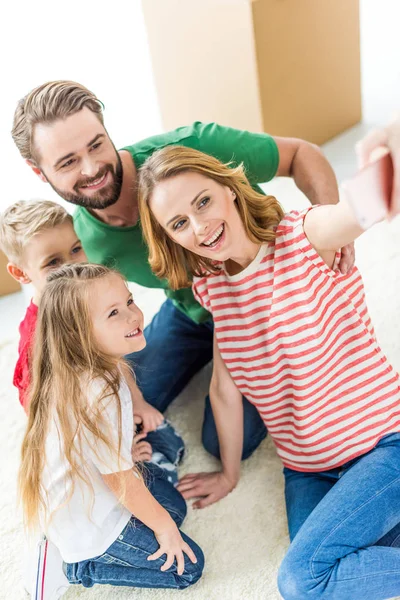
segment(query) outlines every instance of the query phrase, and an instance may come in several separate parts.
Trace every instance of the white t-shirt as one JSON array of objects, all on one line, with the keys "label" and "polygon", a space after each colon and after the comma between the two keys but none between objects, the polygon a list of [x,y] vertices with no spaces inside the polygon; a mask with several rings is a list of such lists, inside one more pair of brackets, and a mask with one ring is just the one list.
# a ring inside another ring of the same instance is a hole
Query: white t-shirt
[{"label": "white t-shirt", "polygon": [[[131,514],[118,500],[103,481],[101,474],[108,474],[132,468],[133,464],[131,453],[134,431],[133,411],[131,395],[126,382],[122,380],[119,392],[121,403],[121,440],[120,459],[110,452],[103,442],[99,441],[96,446],[97,454],[93,452],[89,443],[82,444],[82,453],[86,460],[86,471],[93,489],[76,477],[74,493],[65,505],[71,488],[71,482],[68,476],[69,464],[64,457],[60,441],[61,433],[55,419],[51,424],[45,447],[46,458],[42,479],[43,492],[48,512],[52,516],[45,528],[46,535],[59,549],[64,561],[70,563],[86,560],[103,554],[116,539],[129,521]],[[109,439],[111,435],[114,439],[114,446],[118,449],[118,415],[116,401],[112,398],[107,398],[104,402],[104,417],[109,426],[105,432]],[[104,386],[102,381],[91,382],[89,387],[88,402],[96,399]],[[92,440],[92,434],[87,433],[87,437]]]}]

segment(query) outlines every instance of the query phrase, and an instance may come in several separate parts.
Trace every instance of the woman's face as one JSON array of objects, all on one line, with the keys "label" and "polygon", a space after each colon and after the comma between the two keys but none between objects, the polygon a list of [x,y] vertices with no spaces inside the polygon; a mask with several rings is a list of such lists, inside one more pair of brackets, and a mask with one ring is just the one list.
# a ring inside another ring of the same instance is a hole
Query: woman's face
[{"label": "woman's face", "polygon": [[223,186],[200,174],[192,172],[186,172],[170,178],[156,185],[150,200],[150,207],[156,219],[165,230],[171,239],[188,250],[200,256],[219,261],[225,261],[238,255],[244,238],[246,238],[245,231],[235,203],[235,195],[230,188]]}]

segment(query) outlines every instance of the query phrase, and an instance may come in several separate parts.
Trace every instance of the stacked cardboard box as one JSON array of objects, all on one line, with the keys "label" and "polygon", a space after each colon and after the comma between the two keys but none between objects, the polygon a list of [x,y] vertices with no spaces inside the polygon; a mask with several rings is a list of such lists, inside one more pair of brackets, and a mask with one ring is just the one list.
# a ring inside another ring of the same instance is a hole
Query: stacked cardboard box
[{"label": "stacked cardboard box", "polygon": [[254,131],[265,131],[274,135],[299,137],[321,144],[361,120],[359,14],[359,0],[142,0],[155,80],[163,123],[166,130],[198,120],[218,122],[222,124]]}]

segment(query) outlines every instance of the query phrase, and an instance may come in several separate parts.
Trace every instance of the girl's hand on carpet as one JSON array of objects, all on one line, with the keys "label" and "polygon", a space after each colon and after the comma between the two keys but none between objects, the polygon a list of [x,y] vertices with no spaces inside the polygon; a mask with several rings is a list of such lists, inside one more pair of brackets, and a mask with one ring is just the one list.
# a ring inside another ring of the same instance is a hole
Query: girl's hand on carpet
[{"label": "girl's hand on carpet", "polygon": [[154,532],[156,538],[160,546],[158,550],[147,558],[147,560],[156,560],[166,553],[166,559],[164,564],[160,570],[165,571],[173,565],[176,557],[178,575],[183,575],[185,564],[183,553],[184,553],[188,556],[192,563],[197,563],[197,559],[189,545],[184,541],[175,523],[172,527],[162,532]]},{"label": "girl's hand on carpet", "polygon": [[227,495],[235,488],[237,481],[231,481],[222,471],[217,472],[188,474],[179,480],[177,487],[178,490],[183,496],[187,500],[194,497],[202,498],[193,504],[193,508],[203,508],[212,504],[218,501]]},{"label": "girl's hand on carpet", "polygon": [[141,441],[146,437],[147,433],[139,433],[134,436],[132,448],[132,458],[134,462],[150,462],[152,455],[152,448],[149,442]]}]

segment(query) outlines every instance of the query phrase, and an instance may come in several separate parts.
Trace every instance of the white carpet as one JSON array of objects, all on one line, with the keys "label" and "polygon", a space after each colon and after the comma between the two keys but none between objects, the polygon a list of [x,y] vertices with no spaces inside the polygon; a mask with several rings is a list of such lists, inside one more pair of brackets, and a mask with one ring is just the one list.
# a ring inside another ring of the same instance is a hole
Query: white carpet
[{"label": "white carpet", "polygon": [[[276,587],[276,573],[288,544],[280,462],[276,457],[273,446],[268,439],[243,466],[242,478],[236,490],[218,504],[201,511],[190,510],[183,529],[198,542],[205,552],[206,564],[204,575],[198,584],[183,593],[188,600],[276,600],[280,597]],[[18,600],[26,597],[20,582],[19,559],[22,548],[21,522],[16,513],[15,477],[17,469],[20,443],[26,419],[18,403],[16,393],[11,384],[11,376],[16,357],[16,339],[0,348],[0,372],[2,384],[0,395],[0,429],[1,433],[0,478],[0,569],[1,573],[0,598]],[[396,368],[400,369],[400,218],[390,224],[379,225],[365,235],[358,243],[357,262],[364,276],[370,311],[381,344]],[[194,379],[182,395],[173,404],[168,415],[184,437],[188,449],[182,472],[214,469],[218,463],[205,453],[200,444],[200,431],[204,398],[210,373],[209,367]],[[134,598],[138,600],[171,600],[179,596],[179,592],[115,588],[98,586],[88,590],[73,586],[66,595],[66,600],[90,598],[105,600],[113,598]],[[147,321],[156,310],[160,298],[147,290],[138,301],[147,311]]]}]

